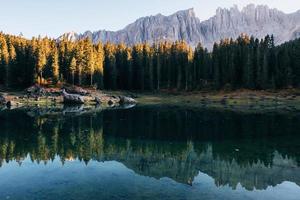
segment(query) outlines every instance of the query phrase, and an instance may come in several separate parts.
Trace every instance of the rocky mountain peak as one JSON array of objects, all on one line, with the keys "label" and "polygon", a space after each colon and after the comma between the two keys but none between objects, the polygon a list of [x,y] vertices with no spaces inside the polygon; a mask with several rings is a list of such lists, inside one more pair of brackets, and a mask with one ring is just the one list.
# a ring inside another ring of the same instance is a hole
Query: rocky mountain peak
[{"label": "rocky mountain peak", "polygon": [[118,43],[123,42],[129,45],[142,42],[147,42],[151,43],[166,40],[170,41],[183,40],[187,41],[190,45],[195,46],[200,42],[209,49],[212,49],[213,44],[225,38],[237,38],[242,32],[259,38],[263,38],[268,34],[274,34],[276,44],[280,44],[286,41],[300,37],[300,11],[290,14],[286,14],[276,9],[272,9],[265,5],[259,5],[249,4],[240,10],[236,5],[230,8],[218,8],[215,15],[207,20],[200,22],[193,8],[185,10],[179,11],[171,15],[167,16],[160,14],[153,16],[143,17],[130,24],[123,29],[115,32],[102,30],[94,32],[88,31],[83,34],[69,33],[63,35],[73,40],[74,38],[79,39],[89,37],[96,43],[100,41]]},{"label": "rocky mountain peak", "polygon": [[194,9],[195,8],[190,8],[188,9],[176,12],[174,15],[178,15],[182,16],[195,18],[196,16]]},{"label": "rocky mountain peak", "polygon": [[70,41],[74,41],[78,39],[79,36],[76,32],[72,31],[70,32],[65,33],[58,38],[58,40],[61,40],[66,39]]}]

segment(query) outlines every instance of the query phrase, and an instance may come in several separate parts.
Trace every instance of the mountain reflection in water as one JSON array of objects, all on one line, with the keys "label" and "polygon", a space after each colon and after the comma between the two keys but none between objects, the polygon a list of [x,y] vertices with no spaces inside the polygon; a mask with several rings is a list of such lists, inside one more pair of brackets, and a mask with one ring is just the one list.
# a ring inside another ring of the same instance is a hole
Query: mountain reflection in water
[{"label": "mountain reflection in water", "polygon": [[[27,110],[8,111],[0,113],[0,176],[4,177],[0,182],[0,192],[4,194],[10,198],[16,181],[40,183],[33,174],[50,180],[43,182],[45,187],[54,187],[57,181],[63,181],[64,186],[70,184],[85,184],[90,183],[96,187],[118,180],[119,185],[126,180],[138,176],[142,187],[149,192],[146,187],[151,186],[153,191],[170,188],[170,197],[172,197],[172,187],[186,191],[192,188],[195,195],[205,188],[216,196],[208,196],[212,199],[224,196],[224,191],[237,191],[246,197],[249,192],[254,199],[264,191],[276,196],[277,192],[283,189],[285,199],[293,199],[296,194],[300,194],[300,155],[299,151],[300,139],[298,131],[300,127],[300,116],[296,114],[243,114],[232,112],[224,112],[209,110],[195,110],[165,107],[136,107],[128,110],[120,109],[74,115],[61,115],[33,114]],[[188,191],[189,197],[180,195],[188,195],[184,192],[178,194],[178,199],[193,198]],[[154,180],[163,181],[167,186],[160,188]],[[104,179],[98,179],[91,183],[88,178],[92,179],[98,175]],[[93,199],[93,193],[89,192],[88,198]],[[86,172],[86,178],[78,171]],[[228,198],[233,198],[232,194],[227,192]],[[134,192],[126,189],[128,194]],[[286,188],[290,189],[287,195]]]}]

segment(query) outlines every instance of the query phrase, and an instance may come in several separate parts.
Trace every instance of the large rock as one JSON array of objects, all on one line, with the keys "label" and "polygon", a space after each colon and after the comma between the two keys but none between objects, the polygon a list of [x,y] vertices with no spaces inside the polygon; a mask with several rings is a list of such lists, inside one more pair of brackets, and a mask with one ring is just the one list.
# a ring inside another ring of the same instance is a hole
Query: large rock
[{"label": "large rock", "polygon": [[138,102],[136,100],[130,97],[122,96],[119,97],[120,101],[119,99],[119,104],[123,105],[126,104],[135,104]]},{"label": "large rock", "polygon": [[76,94],[71,94],[67,93],[63,88],[62,95],[63,93],[63,102],[66,104],[84,104],[85,102],[83,96]]},{"label": "large rock", "polygon": [[94,99],[94,102],[98,105],[102,103],[101,98],[96,96]]},{"label": "large rock", "polygon": [[1,94],[0,95],[0,105],[4,107],[10,108],[14,108],[19,106],[19,103],[15,101],[10,98],[5,97],[5,95]]},{"label": "large rock", "polygon": [[46,94],[46,92],[44,88],[39,85],[35,84],[37,85],[34,85],[26,89],[27,94],[33,96],[42,96]]},{"label": "large rock", "polygon": [[130,45],[143,42],[151,43],[164,40],[169,41],[173,41],[184,40],[195,47],[200,41],[205,48],[212,49],[214,43],[226,38],[237,38],[240,34],[245,33],[259,38],[263,38],[268,34],[273,34],[275,38],[275,43],[280,44],[286,41],[300,37],[300,11],[290,14],[286,14],[276,9],[271,9],[266,6],[260,5],[256,6],[251,4],[240,10],[235,6],[229,9],[217,9],[216,14],[207,20],[201,21],[197,18],[193,9],[183,10],[169,16],[165,16],[160,14],[154,16],[144,17],[137,20],[123,29],[115,32],[102,30],[95,32],[87,31],[81,35],[73,32],[67,33],[58,39],[67,38],[74,41],[80,39],[89,38],[95,43],[102,42],[123,43]]},{"label": "large rock", "polygon": [[0,94],[0,105],[6,105],[6,99],[3,94]]},{"label": "large rock", "polygon": [[66,87],[64,88],[67,93],[82,95],[84,96],[89,94],[90,93],[86,90],[80,87],[76,86],[71,86],[73,87]]}]

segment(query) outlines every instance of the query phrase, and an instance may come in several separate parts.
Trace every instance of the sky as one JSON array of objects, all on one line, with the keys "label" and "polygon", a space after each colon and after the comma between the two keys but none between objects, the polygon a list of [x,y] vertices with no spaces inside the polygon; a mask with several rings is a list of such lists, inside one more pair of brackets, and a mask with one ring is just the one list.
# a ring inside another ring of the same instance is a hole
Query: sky
[{"label": "sky", "polygon": [[0,30],[6,33],[18,35],[22,33],[25,37],[29,38],[40,35],[55,38],[66,32],[74,31],[80,33],[84,32],[87,30],[96,31],[102,29],[115,31],[123,28],[137,19],[144,16],[155,15],[159,13],[165,15],[169,15],[177,11],[190,8],[194,8],[197,16],[203,21],[214,15],[217,7],[229,8],[236,4],[240,9],[249,3],[267,5],[272,8],[276,8],[287,13],[295,12],[300,9],[300,0],[209,0],[0,0],[1,9],[0,14]]}]

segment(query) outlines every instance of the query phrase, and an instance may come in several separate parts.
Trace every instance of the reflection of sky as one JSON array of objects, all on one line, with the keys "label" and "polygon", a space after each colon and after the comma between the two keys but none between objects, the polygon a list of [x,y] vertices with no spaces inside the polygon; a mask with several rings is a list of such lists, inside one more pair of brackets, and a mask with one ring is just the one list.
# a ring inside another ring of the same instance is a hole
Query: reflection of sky
[{"label": "reflection of sky", "polygon": [[201,172],[194,179],[193,186],[178,183],[168,178],[162,178],[158,180],[150,177],[140,176],[133,171],[127,168],[121,163],[114,161],[102,162],[92,161],[86,166],[84,163],[77,160],[73,161],[67,161],[63,167],[58,157],[52,162],[38,164],[33,162],[27,157],[22,163],[21,168],[17,162],[12,162],[3,165],[0,169],[0,199],[31,199],[34,197],[38,199],[123,199],[200,199],[238,199],[297,199],[300,195],[300,187],[291,182],[284,182],[274,187],[269,187],[265,190],[260,190],[248,191],[239,184],[235,190],[228,186],[217,187],[213,178]]}]

